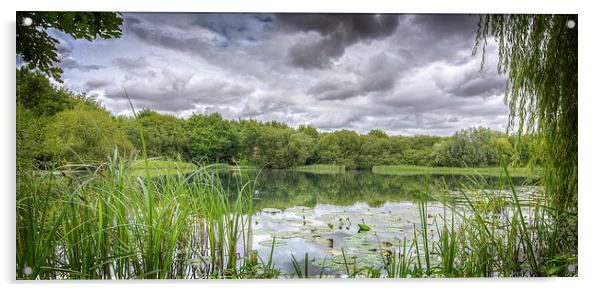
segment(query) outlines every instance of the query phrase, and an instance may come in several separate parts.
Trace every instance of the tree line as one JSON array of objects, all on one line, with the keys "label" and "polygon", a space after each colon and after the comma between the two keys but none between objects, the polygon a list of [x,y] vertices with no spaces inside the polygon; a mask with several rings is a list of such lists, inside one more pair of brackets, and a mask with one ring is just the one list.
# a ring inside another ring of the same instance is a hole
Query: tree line
[{"label": "tree line", "polygon": [[123,155],[132,155],[142,149],[137,124],[141,124],[149,156],[183,160],[199,163],[223,163],[273,168],[288,168],[312,164],[333,164],[344,165],[349,169],[370,169],[376,165],[465,166],[481,167],[498,165],[501,155],[516,164],[523,165],[529,161],[532,143],[517,143],[517,137],[482,127],[459,130],[450,137],[420,135],[416,136],[390,136],[382,130],[375,129],[364,135],[347,129],[321,133],[312,125],[304,125],[294,128],[278,121],[264,122],[253,120],[226,120],[217,113],[207,115],[195,114],[188,118],[180,118],[146,109],[141,110],[136,117],[112,116],[106,109],[84,94],[71,92],[51,84],[45,76],[25,69],[17,69],[17,167],[53,165],[72,163],[104,162],[116,149]]}]

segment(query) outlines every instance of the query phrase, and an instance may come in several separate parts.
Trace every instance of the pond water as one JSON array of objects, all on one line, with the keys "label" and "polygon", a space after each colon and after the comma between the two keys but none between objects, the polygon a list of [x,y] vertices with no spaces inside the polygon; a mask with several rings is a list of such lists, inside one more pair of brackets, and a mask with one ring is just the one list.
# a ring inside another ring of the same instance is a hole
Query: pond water
[{"label": "pond water", "polygon": [[[265,262],[269,258],[274,237],[273,264],[287,276],[294,271],[291,259],[293,255],[303,267],[304,254],[308,253],[310,264],[309,271],[313,276],[322,273],[333,275],[345,273],[345,260],[352,267],[360,268],[368,266],[377,268],[383,265],[382,254],[403,246],[404,237],[410,243],[413,237],[414,227],[420,227],[418,203],[421,192],[428,190],[430,195],[436,195],[446,189],[453,191],[458,190],[463,183],[471,183],[465,176],[431,175],[405,176],[383,175],[360,171],[335,174],[318,174],[284,170],[264,170],[260,172],[248,172],[249,177],[256,178],[253,206],[254,214],[251,223],[251,246]],[[428,204],[428,230],[431,237],[435,236],[435,219],[444,213],[441,203],[430,200]],[[238,173],[221,173],[223,181],[235,192]],[[496,177],[481,178],[480,184],[492,189],[500,189],[502,184]],[[525,186],[531,183],[524,178],[512,178],[515,186]],[[360,231],[359,223],[369,226],[370,231]],[[344,259],[341,249],[346,253]]]}]

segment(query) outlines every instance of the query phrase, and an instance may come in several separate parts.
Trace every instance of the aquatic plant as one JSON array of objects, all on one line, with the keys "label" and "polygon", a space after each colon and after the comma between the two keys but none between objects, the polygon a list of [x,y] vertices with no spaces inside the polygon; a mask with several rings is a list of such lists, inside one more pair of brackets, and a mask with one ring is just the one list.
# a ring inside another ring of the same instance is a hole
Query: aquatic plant
[{"label": "aquatic plant", "polygon": [[[433,167],[409,165],[380,165],[372,167],[372,172],[378,174],[401,175],[419,175],[430,174],[447,175],[490,176],[498,176],[504,173],[500,167]],[[533,169],[526,167],[515,167],[509,169],[510,175],[514,177],[536,177],[540,174],[541,170],[537,168]]]},{"label": "aquatic plant", "polygon": [[314,165],[310,165],[295,167],[295,171],[306,172],[324,174],[333,174],[344,173],[346,169],[345,165],[334,165],[316,164],[312,164]]}]

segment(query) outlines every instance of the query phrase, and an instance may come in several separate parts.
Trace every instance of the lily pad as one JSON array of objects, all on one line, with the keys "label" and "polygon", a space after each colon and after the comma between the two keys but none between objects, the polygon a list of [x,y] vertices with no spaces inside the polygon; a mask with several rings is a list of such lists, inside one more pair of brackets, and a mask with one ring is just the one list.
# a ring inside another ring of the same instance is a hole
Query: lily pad
[{"label": "lily pad", "polygon": [[313,209],[303,206],[295,206],[293,207],[292,207],[285,209],[285,212],[289,212],[299,216],[305,215],[309,215],[313,213]]},{"label": "lily pad", "polygon": [[275,247],[285,246],[287,244],[286,241],[287,240],[279,239],[277,238],[274,242],[273,239],[266,240],[258,242],[258,245],[265,247],[272,247],[272,243]]},{"label": "lily pad", "polygon": [[359,232],[364,232],[369,231],[372,229],[369,226],[363,223],[358,223],[359,228]]}]

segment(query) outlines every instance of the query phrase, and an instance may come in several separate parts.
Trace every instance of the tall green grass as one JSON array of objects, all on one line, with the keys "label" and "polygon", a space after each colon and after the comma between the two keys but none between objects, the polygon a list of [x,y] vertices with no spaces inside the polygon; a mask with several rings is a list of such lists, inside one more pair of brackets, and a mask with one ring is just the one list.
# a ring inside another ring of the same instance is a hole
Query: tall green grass
[{"label": "tall green grass", "polygon": [[[51,173],[38,173],[20,174],[17,180],[17,279],[97,279],[239,277],[239,267],[249,260],[250,250],[249,241],[252,204],[250,183],[241,183],[238,193],[231,194],[225,191],[217,175],[200,168],[191,173],[157,177],[146,179],[130,175],[135,162],[118,158],[116,154],[112,160],[98,167],[89,173],[75,176],[58,176]],[[198,264],[191,263],[191,259],[201,259]]]},{"label": "tall green grass", "polygon": [[[460,206],[454,198],[447,196],[436,198],[444,207],[443,216],[433,218],[435,229],[435,237],[427,237],[428,213],[427,199],[428,191],[424,193],[418,206],[420,213],[420,224],[414,230],[414,235],[408,248],[405,239],[402,246],[388,259],[384,260],[386,275],[390,277],[476,277],[575,276],[577,272],[576,231],[558,229],[551,215],[548,202],[544,201],[533,204],[524,204],[519,198],[507,167],[502,167],[503,185],[496,186],[501,190],[507,187],[511,189],[512,197],[508,198],[499,193],[483,193],[482,190],[492,186],[484,186],[482,182],[475,180],[462,186],[464,199]],[[483,208],[492,200],[505,200],[502,208]],[[563,236],[568,236],[571,240],[558,240]]]},{"label": "tall green grass", "polygon": [[[179,173],[183,174],[192,172],[196,170],[196,166],[194,164],[182,161],[178,161],[164,160],[157,158],[152,159],[148,159],[148,167],[150,170],[149,174],[153,177],[158,176],[171,175]],[[132,161],[131,171],[131,175],[135,176],[144,177],[146,176],[146,163],[142,160]]]},{"label": "tall green grass", "polygon": [[134,157],[124,158],[115,151],[106,163],[98,165],[67,165],[49,172],[23,171],[17,174],[16,261],[16,274],[18,279],[109,279],[223,278],[248,276],[245,272],[251,265],[256,270],[264,270],[265,277],[276,276],[272,266],[254,263],[250,249],[252,197],[252,180],[241,178],[237,192],[233,194],[224,190],[218,176],[207,167],[186,168],[186,172],[176,168],[170,175],[153,176],[153,160],[148,158],[141,126],[138,125],[142,147],[144,167],[140,167],[141,162]]}]

